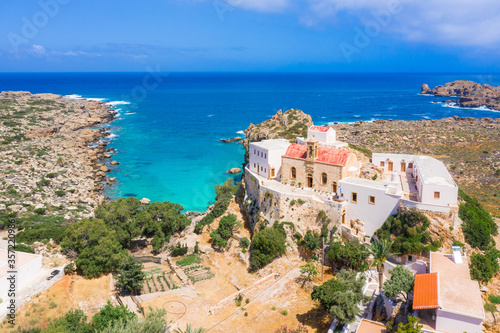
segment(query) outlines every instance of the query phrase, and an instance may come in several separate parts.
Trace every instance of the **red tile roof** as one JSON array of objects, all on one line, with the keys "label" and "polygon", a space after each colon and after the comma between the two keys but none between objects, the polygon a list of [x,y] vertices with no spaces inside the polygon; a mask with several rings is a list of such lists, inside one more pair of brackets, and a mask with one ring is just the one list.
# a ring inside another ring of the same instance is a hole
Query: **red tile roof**
[{"label": "red tile roof", "polygon": [[[349,155],[353,153],[346,150],[318,147],[318,158],[314,161],[337,165],[345,166],[347,162]],[[299,144],[291,144],[288,148],[284,156],[287,157],[306,159],[307,146]]]},{"label": "red tile roof", "polygon": [[331,127],[320,126],[312,126],[308,129],[312,131],[327,132],[330,128]]},{"label": "red tile roof", "polygon": [[414,310],[421,309],[430,309],[439,308],[438,299],[438,277],[437,273],[428,273],[426,274],[417,274],[415,277],[413,307]]}]

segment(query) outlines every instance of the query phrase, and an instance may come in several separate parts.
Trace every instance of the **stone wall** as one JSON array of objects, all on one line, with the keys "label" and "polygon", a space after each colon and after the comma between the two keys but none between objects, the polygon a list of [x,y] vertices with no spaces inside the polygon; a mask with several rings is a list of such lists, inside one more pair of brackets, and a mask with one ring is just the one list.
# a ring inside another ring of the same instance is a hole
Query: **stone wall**
[{"label": "stone wall", "polygon": [[281,221],[293,222],[297,231],[303,235],[308,230],[320,232],[322,227],[322,223],[318,218],[318,213],[323,209],[331,221],[328,227],[330,230],[335,226],[339,227],[339,222],[344,204],[333,200],[326,200],[317,191],[309,190],[298,192],[311,192],[309,193],[292,193],[286,190],[291,185],[284,185],[274,181],[267,181],[257,177],[246,168],[244,177],[246,189],[244,204],[247,211],[252,229],[260,223],[264,223],[267,220],[270,225],[276,221]]}]

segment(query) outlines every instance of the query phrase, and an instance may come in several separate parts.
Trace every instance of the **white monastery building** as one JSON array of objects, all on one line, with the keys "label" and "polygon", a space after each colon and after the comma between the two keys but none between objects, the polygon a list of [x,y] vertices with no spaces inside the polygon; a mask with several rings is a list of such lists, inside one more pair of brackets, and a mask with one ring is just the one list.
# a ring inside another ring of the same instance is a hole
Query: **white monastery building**
[{"label": "white monastery building", "polygon": [[281,170],[281,158],[286,152],[291,143],[287,140],[283,139],[276,139],[272,140],[265,140],[258,142],[253,142],[249,144],[249,158],[250,162],[249,167],[251,171],[258,174],[263,177],[270,179],[274,179],[277,178]]},{"label": "white monastery building", "polygon": [[[457,202],[458,188],[442,161],[428,156],[400,154],[373,153],[371,169],[376,169],[380,176],[375,179],[360,178],[361,162],[357,161],[356,154],[343,148],[347,143],[337,141],[335,129],[324,126],[311,126],[308,130],[308,139],[297,137],[295,145],[284,139],[267,140],[249,143],[249,163],[246,168],[253,177],[257,178],[270,189],[284,192],[288,187],[295,195],[299,190],[313,197],[317,201],[326,201],[325,207],[333,207],[340,212],[336,215],[342,224],[352,229],[354,225],[361,225],[363,229],[359,236],[372,236],[382,225],[389,216],[397,213],[400,207],[447,213],[458,210]],[[325,155],[335,160],[329,164],[322,162]],[[299,152],[293,155],[291,150]]]}]

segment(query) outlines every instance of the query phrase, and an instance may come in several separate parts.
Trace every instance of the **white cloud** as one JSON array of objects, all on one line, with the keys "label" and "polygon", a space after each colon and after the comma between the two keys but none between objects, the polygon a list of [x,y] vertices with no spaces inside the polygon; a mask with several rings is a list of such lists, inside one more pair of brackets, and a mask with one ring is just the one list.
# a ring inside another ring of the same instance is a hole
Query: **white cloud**
[{"label": "white cloud", "polygon": [[46,55],[47,51],[46,50],[43,46],[35,44],[34,44],[30,50],[33,53],[39,55]]},{"label": "white cloud", "polygon": [[323,23],[327,20],[332,20],[348,14],[359,18],[361,25],[374,20],[374,13],[391,12],[391,8],[397,8],[396,13],[391,14],[389,25],[383,27],[383,32],[393,34],[403,39],[414,42],[422,42],[446,45],[498,47],[495,43],[500,43],[500,0],[482,0],[478,1],[462,0],[439,0],[429,1],[407,0],[307,0],[308,8],[302,18],[302,22],[308,25]]},{"label": "white cloud", "polygon": [[227,2],[230,6],[239,7],[246,9],[256,10],[260,11],[269,12],[275,12],[280,11],[289,6],[289,0],[227,0]]}]

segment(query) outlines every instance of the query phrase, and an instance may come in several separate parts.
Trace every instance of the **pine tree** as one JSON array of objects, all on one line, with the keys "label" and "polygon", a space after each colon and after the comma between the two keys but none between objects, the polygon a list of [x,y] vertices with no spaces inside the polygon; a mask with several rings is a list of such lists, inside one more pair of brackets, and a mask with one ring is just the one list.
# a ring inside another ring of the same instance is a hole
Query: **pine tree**
[{"label": "pine tree", "polygon": [[117,286],[122,289],[127,291],[132,292],[140,291],[142,287],[144,281],[145,275],[143,271],[142,273],[143,265],[137,262],[133,257],[129,255],[125,259],[120,267],[118,271],[118,277]]}]

